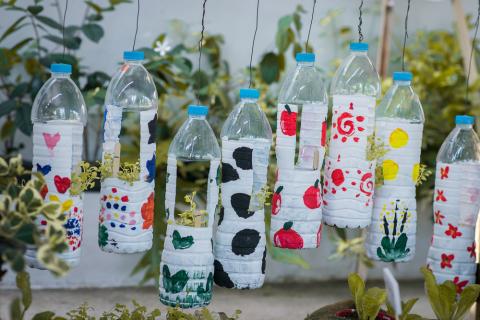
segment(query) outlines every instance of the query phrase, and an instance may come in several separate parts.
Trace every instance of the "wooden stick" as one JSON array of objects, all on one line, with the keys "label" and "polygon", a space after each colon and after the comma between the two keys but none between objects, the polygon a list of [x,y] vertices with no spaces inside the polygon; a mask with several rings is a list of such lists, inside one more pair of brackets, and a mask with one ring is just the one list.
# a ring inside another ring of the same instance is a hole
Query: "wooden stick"
[{"label": "wooden stick", "polygon": [[377,68],[380,78],[383,79],[387,77],[388,68],[390,56],[391,29],[391,28],[395,2],[394,0],[382,0],[381,17],[381,22],[380,39],[377,54]]},{"label": "wooden stick", "polygon": [[115,145],[114,149],[113,162],[112,175],[113,177],[117,177],[119,171],[120,165],[120,161],[121,145],[118,141]]}]

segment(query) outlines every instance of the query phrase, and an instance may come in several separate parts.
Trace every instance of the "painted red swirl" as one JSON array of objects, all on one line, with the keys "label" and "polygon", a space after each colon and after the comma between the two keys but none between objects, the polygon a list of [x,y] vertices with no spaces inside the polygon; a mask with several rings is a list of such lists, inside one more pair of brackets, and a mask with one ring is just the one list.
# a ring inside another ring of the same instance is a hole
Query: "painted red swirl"
[{"label": "painted red swirl", "polygon": [[353,134],[355,130],[355,126],[353,121],[349,119],[353,118],[353,115],[347,112],[343,112],[337,119],[337,129],[340,134],[345,136],[349,136]]},{"label": "painted red swirl", "polygon": [[364,174],[361,179],[360,187],[360,191],[369,197],[371,196],[374,188],[374,184],[372,180],[372,173],[369,172],[369,173]]}]

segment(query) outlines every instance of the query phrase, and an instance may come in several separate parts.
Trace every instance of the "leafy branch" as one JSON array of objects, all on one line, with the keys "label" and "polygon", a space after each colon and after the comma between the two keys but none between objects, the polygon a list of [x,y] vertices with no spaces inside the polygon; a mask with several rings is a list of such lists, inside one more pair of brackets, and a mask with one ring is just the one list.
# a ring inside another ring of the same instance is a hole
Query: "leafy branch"
[{"label": "leafy branch", "polygon": [[197,210],[197,205],[195,201],[196,191],[193,191],[191,194],[185,195],[184,199],[185,203],[189,206],[189,209],[177,214],[176,220],[180,224],[185,226],[198,227],[206,227],[208,222],[205,218],[209,213],[205,210]]}]

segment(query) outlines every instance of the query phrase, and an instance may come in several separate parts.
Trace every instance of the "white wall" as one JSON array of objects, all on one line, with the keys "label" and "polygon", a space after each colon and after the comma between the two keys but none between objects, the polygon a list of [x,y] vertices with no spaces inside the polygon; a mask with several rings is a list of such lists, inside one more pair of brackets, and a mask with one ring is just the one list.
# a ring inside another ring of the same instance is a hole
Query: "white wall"
[{"label": "white wall", "polygon": [[[129,277],[130,272],[141,255],[120,255],[102,253],[97,246],[97,218],[99,205],[98,194],[86,194],[85,226],[82,263],[66,277],[57,280],[44,271],[31,270],[32,283],[34,287],[75,287],[136,285],[140,277]],[[208,33],[222,33],[225,37],[224,53],[234,71],[247,65],[255,15],[255,0],[209,0],[207,4],[206,29]],[[130,49],[134,30],[134,16],[137,8],[132,4],[119,6],[115,12],[106,14],[104,24],[106,33],[99,45],[86,41],[79,53],[90,68],[112,73],[121,57],[122,51]],[[187,22],[193,30],[200,30],[201,1],[185,0],[168,1],[142,0],[140,28],[137,41],[137,47],[150,45],[157,35],[166,31],[170,19],[180,19]],[[267,269],[267,281],[279,281],[285,279],[303,280],[339,278],[344,279],[347,273],[354,268],[354,261],[329,261],[328,256],[335,250],[328,238],[328,233],[324,232],[321,248],[317,250],[309,250],[301,253],[312,265],[311,270],[303,270],[298,267],[269,261]],[[325,67],[334,56],[331,43],[332,38],[319,38],[320,32],[328,32],[321,29],[318,20],[325,15],[327,11],[335,8],[341,10],[337,25],[351,25],[355,30],[357,22],[357,6],[360,1],[348,0],[317,1],[316,20],[313,26],[311,40],[318,50],[320,65]],[[261,0],[260,23],[257,39],[254,60],[258,60],[263,52],[274,48],[274,38],[278,17],[292,12],[299,2],[309,8],[312,1],[274,0]],[[453,22],[450,1],[439,1],[417,0],[412,3],[410,21],[411,35],[413,30],[425,28],[430,29],[439,28],[452,29]],[[417,256],[413,262],[395,266],[397,276],[404,278],[419,278],[418,267],[424,263],[430,237],[432,232],[431,209],[422,210],[419,220]],[[378,36],[379,22],[377,16],[374,20],[368,14],[364,21],[364,32],[366,41],[372,42]],[[406,7],[406,0],[397,0],[394,30],[397,35],[403,30],[403,17]],[[70,1],[70,7],[67,19],[79,22],[83,14],[84,6],[82,1]],[[0,33],[17,17],[14,12],[0,11]],[[476,2],[464,0],[463,4],[466,11],[472,13],[476,12]],[[28,138],[20,137],[26,144],[24,155],[26,159],[31,159],[31,145]],[[379,0],[364,1],[368,10],[377,10]],[[14,280],[10,273],[0,287],[14,287]],[[372,277],[380,277],[380,270],[378,267],[371,273]],[[50,6],[46,12],[56,17],[56,11]],[[26,35],[32,30],[25,28],[22,32]],[[308,23],[306,14],[303,23]],[[19,39],[10,39],[10,44]],[[398,43],[394,43],[394,50],[398,47]],[[21,4],[27,0],[19,0]],[[375,54],[371,52],[373,59]]]}]

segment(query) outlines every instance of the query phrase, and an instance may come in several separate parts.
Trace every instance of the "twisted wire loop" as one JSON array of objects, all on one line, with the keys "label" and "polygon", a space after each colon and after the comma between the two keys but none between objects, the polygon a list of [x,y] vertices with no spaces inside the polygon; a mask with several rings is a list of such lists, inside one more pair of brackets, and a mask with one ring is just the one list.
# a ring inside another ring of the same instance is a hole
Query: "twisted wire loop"
[{"label": "twisted wire loop", "polygon": [[313,3],[311,17],[308,32],[307,38],[305,46],[305,52],[308,52],[308,47],[310,35],[313,21],[315,8],[317,0],[314,0]]},{"label": "twisted wire loop", "polygon": [[[206,4],[207,0],[204,0],[203,3],[202,10],[201,29],[201,36],[198,45],[199,50],[198,67],[198,72],[200,75],[201,67],[201,62],[203,49],[203,45],[205,26],[205,22]],[[199,96],[199,89],[201,88],[197,88],[196,93],[197,102],[198,104],[200,99]]]},{"label": "twisted wire loop", "polygon": [[469,82],[471,71],[471,67],[474,50],[475,46],[475,42],[477,37],[480,21],[480,0],[479,1],[477,12],[477,15],[475,25],[475,29],[474,36],[472,40],[469,62],[468,70],[466,80],[465,99],[466,103],[468,103],[469,95]]},{"label": "twisted wire loop", "polygon": [[405,71],[405,57],[406,43],[408,36],[408,20],[410,8],[411,0],[408,0],[407,8],[404,25],[404,36],[402,54],[402,71]]},{"label": "twisted wire loop", "polygon": [[359,22],[358,26],[359,42],[362,42],[364,38],[362,31],[363,17],[363,8],[364,0],[361,0],[361,1],[360,5],[358,9],[359,9]]},{"label": "twisted wire loop", "polygon": [[249,88],[251,88],[253,83],[252,70],[252,64],[254,48],[256,36],[258,28],[259,12],[259,6],[260,0],[257,0],[256,13],[256,18],[254,35],[253,37],[251,50],[249,68],[249,78],[250,76],[249,84]]},{"label": "twisted wire loop", "polygon": [[140,0],[137,0],[137,6],[136,23],[136,27],[133,41],[132,50],[133,51],[135,51],[136,40],[139,26],[139,20],[140,4]]},{"label": "twisted wire loop", "polygon": [[68,0],[66,0],[66,1],[63,18],[62,33],[62,41],[63,49],[62,58],[64,61],[65,57],[66,48],[65,45],[65,31],[66,17],[68,6]]}]

